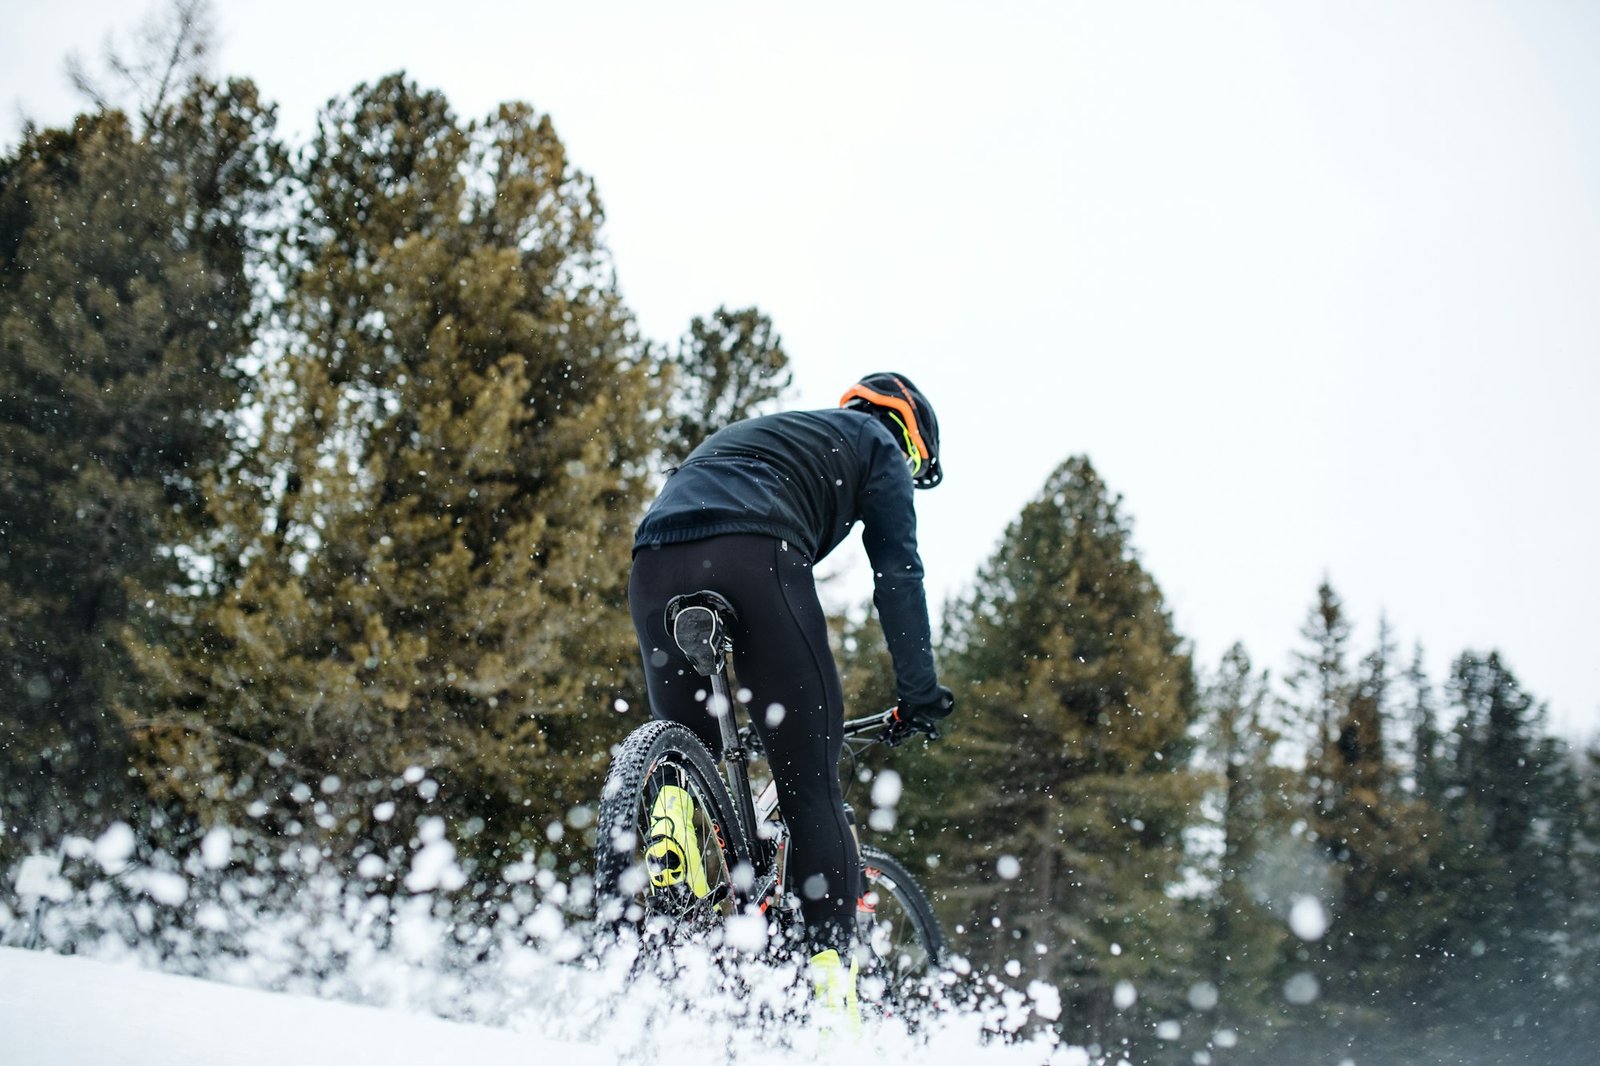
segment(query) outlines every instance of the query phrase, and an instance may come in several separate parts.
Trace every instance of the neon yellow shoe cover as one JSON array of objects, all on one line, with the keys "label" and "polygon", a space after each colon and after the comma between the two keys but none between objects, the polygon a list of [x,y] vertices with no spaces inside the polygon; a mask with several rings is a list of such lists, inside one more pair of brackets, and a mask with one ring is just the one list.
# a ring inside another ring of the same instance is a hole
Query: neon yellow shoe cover
[{"label": "neon yellow shoe cover", "polygon": [[824,1028],[831,1029],[840,1026],[851,1035],[859,1035],[862,1027],[857,995],[858,966],[853,958],[847,969],[836,950],[829,949],[811,956],[809,970],[818,1003],[824,1012]]},{"label": "neon yellow shoe cover", "polygon": [[706,896],[710,890],[694,825],[694,803],[689,793],[680,786],[666,785],[661,788],[652,804],[650,837],[645,856],[651,883],[655,888],[666,888],[686,882],[697,898]]}]

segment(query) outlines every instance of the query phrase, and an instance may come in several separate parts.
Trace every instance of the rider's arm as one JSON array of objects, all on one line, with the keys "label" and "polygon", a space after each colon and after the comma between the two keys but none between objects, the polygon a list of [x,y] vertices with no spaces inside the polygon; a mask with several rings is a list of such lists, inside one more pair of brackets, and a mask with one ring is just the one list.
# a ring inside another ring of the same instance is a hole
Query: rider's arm
[{"label": "rider's arm", "polygon": [[913,705],[934,702],[939,695],[921,561],[917,549],[913,483],[903,453],[885,428],[872,421],[861,435],[867,473],[859,499],[863,530],[863,543],[874,572],[874,602],[896,673],[897,694],[902,703]]}]

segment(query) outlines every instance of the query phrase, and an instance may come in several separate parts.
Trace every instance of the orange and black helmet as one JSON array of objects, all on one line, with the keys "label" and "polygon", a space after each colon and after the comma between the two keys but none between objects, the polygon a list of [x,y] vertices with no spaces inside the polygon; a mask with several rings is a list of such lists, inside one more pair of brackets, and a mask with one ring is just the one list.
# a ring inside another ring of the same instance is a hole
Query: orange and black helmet
[{"label": "orange and black helmet", "polygon": [[864,377],[841,397],[840,406],[867,410],[879,416],[896,436],[906,454],[915,487],[930,488],[940,483],[943,476],[939,453],[939,432],[936,416],[922,393],[902,374],[874,373]]}]

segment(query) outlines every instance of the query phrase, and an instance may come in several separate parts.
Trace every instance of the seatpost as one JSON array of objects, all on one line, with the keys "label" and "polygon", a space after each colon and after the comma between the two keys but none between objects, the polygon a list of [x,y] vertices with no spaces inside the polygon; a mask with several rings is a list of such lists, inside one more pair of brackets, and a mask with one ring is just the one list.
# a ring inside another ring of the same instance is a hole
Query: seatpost
[{"label": "seatpost", "polygon": [[708,679],[711,690],[707,708],[718,721],[725,775],[735,810],[735,817],[741,822],[755,859],[761,849],[748,770],[748,755],[740,743],[727,676],[728,654],[733,647],[726,628],[737,617],[735,609],[724,597],[710,589],[673,597],[666,605],[664,620],[667,629],[697,673]]},{"label": "seatpost", "polygon": [[748,774],[748,756],[740,742],[734,721],[733,706],[726,677],[726,661],[724,657],[715,673],[710,674],[711,692],[710,708],[720,708],[722,713],[716,716],[718,720],[726,779],[748,842],[752,848],[759,847],[754,804]]}]

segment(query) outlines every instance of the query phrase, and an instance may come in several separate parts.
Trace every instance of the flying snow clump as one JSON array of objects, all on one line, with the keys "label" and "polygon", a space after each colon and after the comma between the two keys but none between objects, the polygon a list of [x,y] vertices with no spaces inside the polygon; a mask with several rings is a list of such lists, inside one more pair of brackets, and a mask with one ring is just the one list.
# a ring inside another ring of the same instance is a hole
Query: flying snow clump
[{"label": "flying snow clump", "polygon": [[133,831],[126,823],[117,820],[94,842],[93,851],[95,859],[107,873],[114,874],[125,868],[135,849],[136,841]]},{"label": "flying snow clump", "polygon": [[416,893],[428,892],[438,889],[453,891],[462,887],[466,882],[466,874],[455,861],[456,851],[454,845],[444,838],[445,826],[442,818],[432,817],[423,821],[418,835],[424,844],[413,858],[411,871],[405,879],[406,887]]},{"label": "flying snow clump", "polygon": [[1289,916],[1289,924],[1292,931],[1301,939],[1308,942],[1319,940],[1326,932],[1329,924],[1327,914],[1321,903],[1316,898],[1303,895],[1296,898],[1292,905]]},{"label": "flying snow clump", "polygon": [[1320,993],[1320,986],[1315,976],[1308,972],[1301,972],[1288,979],[1284,985],[1284,997],[1289,1003],[1297,1005],[1307,1005],[1315,1001]]},{"label": "flying snow clump", "polygon": [[233,845],[233,839],[230,830],[223,826],[215,826],[208,831],[202,840],[200,850],[202,863],[207,869],[216,870],[226,867],[231,861]]},{"label": "flying snow clump", "polygon": [[1062,1013],[1062,1003],[1059,989],[1044,982],[1035,980],[1030,983],[1027,990],[1029,997],[1034,1002],[1034,1011],[1040,1017],[1049,1021],[1059,1020]]}]

